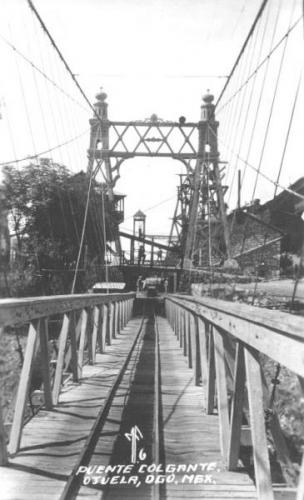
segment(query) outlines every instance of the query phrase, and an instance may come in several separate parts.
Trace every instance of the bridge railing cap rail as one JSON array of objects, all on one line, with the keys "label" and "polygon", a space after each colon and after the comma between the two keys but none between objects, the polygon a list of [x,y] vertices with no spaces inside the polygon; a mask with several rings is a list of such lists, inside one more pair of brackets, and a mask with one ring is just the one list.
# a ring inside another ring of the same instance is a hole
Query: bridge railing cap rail
[{"label": "bridge railing cap rail", "polygon": [[62,314],[70,312],[70,311],[102,304],[106,304],[115,301],[121,301],[136,297],[133,291],[128,293],[84,294],[64,295],[44,296],[24,298],[9,298],[0,300],[0,327],[9,326],[25,323],[41,318],[57,314]]},{"label": "bridge railing cap rail", "polygon": [[190,312],[206,321],[221,331],[230,334],[237,340],[242,342],[257,351],[264,354],[304,378],[304,318],[284,312],[255,307],[250,305],[231,302],[213,298],[203,298],[191,296],[174,294],[166,297],[170,301],[174,302]]},{"label": "bridge railing cap rail", "polygon": [[215,312],[222,312],[237,317],[241,318],[255,324],[260,325],[283,334],[295,336],[304,341],[304,321],[303,317],[298,316],[285,312],[258,307],[246,304],[226,301],[220,299],[204,297],[203,298],[194,296],[186,295],[172,294],[167,297],[171,299],[181,299],[185,301],[189,301],[198,305],[207,307]]}]

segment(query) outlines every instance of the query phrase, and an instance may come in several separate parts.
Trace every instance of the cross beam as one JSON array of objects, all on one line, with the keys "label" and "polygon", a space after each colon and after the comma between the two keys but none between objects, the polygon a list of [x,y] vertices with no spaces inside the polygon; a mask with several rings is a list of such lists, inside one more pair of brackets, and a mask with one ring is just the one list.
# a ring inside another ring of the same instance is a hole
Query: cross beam
[{"label": "cross beam", "polygon": [[174,247],[167,245],[162,244],[145,238],[134,235],[129,234],[122,231],[119,231],[119,236],[127,238],[136,241],[142,242],[144,244],[168,251],[178,253],[180,253],[180,248]]}]

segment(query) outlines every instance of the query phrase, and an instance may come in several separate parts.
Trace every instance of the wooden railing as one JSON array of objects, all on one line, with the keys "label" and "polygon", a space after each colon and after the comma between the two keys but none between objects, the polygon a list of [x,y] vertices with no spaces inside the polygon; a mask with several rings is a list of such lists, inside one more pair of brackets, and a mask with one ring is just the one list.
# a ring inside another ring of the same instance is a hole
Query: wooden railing
[{"label": "wooden railing", "polygon": [[[8,460],[8,453],[15,454],[19,449],[23,426],[26,407],[29,395],[33,366],[39,348],[40,353],[44,400],[44,407],[49,410],[58,403],[64,373],[69,370],[74,382],[81,382],[82,369],[85,362],[94,364],[97,347],[102,354],[106,348],[126,324],[132,315],[134,292],[125,294],[90,294],[43,297],[22,299],[6,299],[0,300],[0,332],[6,327],[18,327],[27,325],[28,331],[26,347],[17,393],[13,419],[8,446],[0,408],[0,465],[5,465]],[[59,323],[58,349],[57,358],[51,365],[49,353],[49,323],[51,318],[55,318],[57,326]],[[54,370],[50,367],[55,365]]]},{"label": "wooden railing", "polygon": [[167,297],[165,304],[167,317],[178,339],[189,364],[195,370],[195,382],[205,388],[205,409],[208,414],[214,413],[216,399],[219,419],[220,442],[222,457],[229,470],[236,470],[238,466],[241,442],[249,428],[243,424],[245,419],[249,425],[252,449],[258,498],[264,500],[274,499],[268,449],[267,432],[271,433],[282,472],[288,486],[298,483],[298,500],[303,499],[304,483],[304,459],[299,478],[290,457],[277,415],[269,403],[271,399],[268,386],[261,366],[260,352],[293,372],[298,379],[302,392],[304,388],[304,319],[290,314],[214,299],[172,295]]}]

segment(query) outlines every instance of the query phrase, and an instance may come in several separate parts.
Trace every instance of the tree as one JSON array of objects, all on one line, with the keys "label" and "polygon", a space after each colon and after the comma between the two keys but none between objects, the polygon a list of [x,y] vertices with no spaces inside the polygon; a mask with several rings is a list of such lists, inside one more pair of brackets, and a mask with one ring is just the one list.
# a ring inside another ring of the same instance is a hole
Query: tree
[{"label": "tree", "polygon": [[[21,169],[14,166],[7,166],[3,168],[4,181],[3,186],[6,207],[9,213],[11,231],[16,239],[16,258],[11,269],[11,279],[12,295],[25,295],[57,293],[69,293],[78,253],[88,189],[88,176],[82,172],[73,176],[67,168],[49,159],[40,159],[39,163],[32,163]],[[102,218],[110,221],[111,208],[107,200],[102,201],[102,185],[94,181],[92,185],[81,266],[82,270],[86,263],[94,264],[96,270],[104,265],[104,240]],[[84,291],[86,284],[84,279],[79,279],[77,291]],[[107,239],[113,230],[107,221],[106,226]],[[106,207],[103,215],[103,206]]]}]

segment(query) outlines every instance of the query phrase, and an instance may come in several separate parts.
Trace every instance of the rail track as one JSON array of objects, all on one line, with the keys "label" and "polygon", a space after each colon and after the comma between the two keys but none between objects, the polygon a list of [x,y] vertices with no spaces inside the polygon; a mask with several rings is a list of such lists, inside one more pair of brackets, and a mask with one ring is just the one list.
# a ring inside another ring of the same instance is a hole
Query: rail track
[{"label": "rail track", "polygon": [[[157,324],[157,318],[154,311],[153,300],[145,306],[140,326],[125,360],[118,373],[102,407],[93,425],[90,433],[79,456],[71,474],[60,496],[60,500],[70,500],[82,495],[81,489],[103,490],[108,497],[110,490],[110,486],[100,484],[99,480],[101,476],[91,475],[90,471],[95,471],[94,456],[96,448],[102,448],[103,432],[113,404],[119,392],[125,393],[125,378],[131,388],[136,376],[137,366],[140,362],[140,358],[153,359],[153,366],[149,366],[149,369],[144,375],[153,393],[151,400],[153,402],[152,425],[149,433],[145,432],[145,441],[147,445],[143,457],[149,456],[149,460],[158,466],[160,459],[160,413],[159,409],[160,403],[160,367],[159,344],[159,334]],[[121,441],[126,441],[124,432],[127,428],[128,422],[141,433],[142,425],[146,428],[148,424],[143,422],[145,415],[138,415],[138,407],[131,409],[131,418],[125,415],[123,420],[125,429],[121,430],[114,445],[114,456],[108,469],[114,470],[116,457],[119,464],[123,463],[122,457],[128,458],[125,454],[124,445]],[[153,484],[147,488],[155,500],[159,499],[160,489],[160,484]],[[128,411],[128,404],[132,405],[131,389],[123,404],[123,411]],[[135,441],[127,448],[132,448],[134,453],[136,437],[134,436]],[[108,470],[106,465],[103,470]],[[141,376],[141,384],[144,381]]]}]

